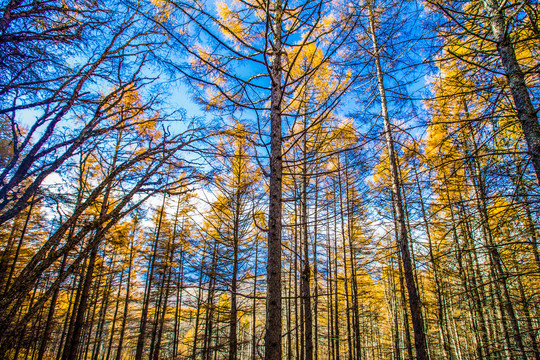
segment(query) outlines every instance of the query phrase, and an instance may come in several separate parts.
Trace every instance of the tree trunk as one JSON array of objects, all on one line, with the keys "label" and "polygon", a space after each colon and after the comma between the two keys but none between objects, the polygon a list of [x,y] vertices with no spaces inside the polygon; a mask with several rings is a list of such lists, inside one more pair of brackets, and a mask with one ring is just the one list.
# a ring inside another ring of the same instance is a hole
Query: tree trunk
[{"label": "tree trunk", "polygon": [[[34,203],[35,194],[33,195],[31,204],[28,210],[23,228],[19,237],[19,241],[14,255],[9,274],[5,284],[5,291],[7,291],[11,283],[12,278],[14,274],[20,253],[22,246],[24,238],[31,216]],[[16,221],[14,221],[14,226],[15,228]]]},{"label": "tree trunk", "polygon": [[106,353],[105,360],[109,360],[111,354],[113,343],[116,327],[116,323],[118,318],[118,314],[120,306],[120,298],[122,286],[123,284],[124,270],[122,267],[120,270],[120,276],[116,298],[115,305],[115,309],[112,322],[110,329],[110,335]]},{"label": "tree trunk", "polygon": [[241,172],[242,168],[240,167],[237,173],[235,193],[235,203],[233,227],[233,236],[232,240],[233,250],[233,255],[231,287],[231,298],[229,326],[229,349],[228,360],[237,360],[238,345],[237,336],[237,324],[238,320],[237,309],[237,281],[239,266],[238,252],[239,252],[240,231],[241,193]]},{"label": "tree trunk", "polygon": [[[113,281],[114,277],[114,273],[113,269],[116,261],[115,257],[112,258],[109,270],[110,277],[107,283],[106,289],[102,295],[101,294],[102,299],[100,311],[98,315],[98,320],[97,333],[94,340],[94,344],[92,352],[92,360],[98,360],[100,354],[103,353],[103,335],[106,318],[108,307],[110,300]],[[99,291],[97,296],[99,299]]]},{"label": "tree trunk", "polygon": [[255,255],[254,272],[253,289],[252,312],[252,339],[251,356],[251,360],[256,360],[257,354],[257,348],[256,325],[256,308],[257,288],[258,266],[258,260],[259,242],[257,238],[255,238]]},{"label": "tree trunk", "polygon": [[118,344],[115,360],[122,360],[123,344],[129,310],[130,295],[131,285],[131,276],[134,254],[134,248],[135,234],[137,226],[137,220],[135,217],[132,234],[130,241],[130,249],[128,270],[128,274],[126,288],[126,292],[124,304],[123,315]]},{"label": "tree trunk", "polygon": [[[354,348],[352,343],[353,339],[351,324],[350,313],[351,311],[349,291],[349,279],[347,263],[348,262],[347,251],[345,224],[343,200],[344,196],[342,186],[342,181],[341,172],[342,172],[339,154],[337,157],[338,167],[337,171],[338,179],[339,208],[341,232],[341,236],[343,251],[343,266],[345,305],[345,312],[347,327],[347,343],[348,349],[347,354],[349,360],[352,360],[354,356]],[[336,201],[336,206],[338,205]]]},{"label": "tree trunk", "polygon": [[98,247],[96,243],[91,251],[89,260],[85,276],[79,304],[76,311],[76,316],[73,328],[72,336],[66,344],[67,348],[63,355],[62,360],[73,360],[77,359],[82,331],[85,324],[85,318],[89,295],[92,282],[92,278],[96,260]]},{"label": "tree trunk", "polygon": [[314,342],[314,360],[318,360],[319,343],[319,339],[318,332],[319,334],[318,313],[318,304],[319,300],[318,285],[318,259],[317,257],[318,243],[318,185],[319,185],[317,176],[315,180],[314,199],[314,216],[313,243],[312,247],[313,259],[313,272],[314,294],[313,308],[314,322],[314,331],[313,336]]},{"label": "tree trunk", "polygon": [[271,146],[270,157],[269,204],[268,227],[267,291],[266,306],[265,360],[281,360],[282,349],[281,340],[282,325],[281,274],[281,239],[282,221],[281,217],[282,197],[282,140],[281,117],[282,87],[281,83],[282,71],[281,59],[282,53],[281,35],[282,31],[282,7],[281,0],[275,1],[274,38],[272,46],[273,57],[271,67],[271,104],[270,119],[271,127],[270,142]]},{"label": "tree trunk", "polygon": [[135,360],[142,360],[142,358],[146,336],[146,330],[148,319],[147,320],[150,301],[150,296],[155,268],[155,264],[159,239],[160,236],[166,198],[166,193],[163,198],[153,244],[153,248],[151,258],[149,259],[148,270],[146,281],[143,304],[143,307],[141,315],[139,335],[137,339],[137,346],[135,356]]},{"label": "tree trunk", "polygon": [[178,276],[176,280],[177,293],[176,294],[175,318],[173,338],[173,346],[172,355],[173,359],[176,358],[178,351],[178,347],[180,327],[181,324],[180,319],[182,311],[182,297],[184,285],[184,255],[183,244],[180,247],[180,260]]},{"label": "tree trunk", "polygon": [[[37,360],[42,360],[44,355],[47,348],[48,342],[51,334],[56,304],[58,297],[59,292],[59,288],[56,288],[51,299],[51,300],[46,322],[45,328],[42,335],[39,349],[38,353]],[[62,258],[62,262],[59,270],[59,274],[64,273],[67,256],[66,255]]]},{"label": "tree trunk", "polygon": [[418,360],[428,360],[426,337],[424,331],[424,323],[422,318],[420,298],[418,292],[415,282],[409,247],[408,238],[403,205],[397,165],[397,160],[395,152],[391,126],[387,107],[386,94],[383,78],[384,78],[379,55],[380,51],[375,32],[375,22],[373,10],[373,5],[370,1],[369,5],[370,33],[372,39],[376,70],[378,82],[379,93],[381,100],[381,111],[384,123],[384,129],[389,157],[392,182],[393,202],[396,218],[396,224],[398,225],[397,238],[401,253],[404,275],[409,296],[409,304],[412,320],[415,340],[416,356]]},{"label": "tree trunk", "polygon": [[344,155],[345,168],[344,166],[345,184],[345,193],[347,217],[347,235],[349,251],[349,255],[351,264],[351,280],[353,328],[356,359],[362,358],[362,344],[360,334],[360,321],[358,295],[358,288],[356,266],[355,236],[353,208],[350,189],[351,183],[349,172],[349,165],[346,152]]},{"label": "tree trunk", "polygon": [[[163,331],[167,309],[170,286],[172,271],[172,262],[174,254],[174,250],[170,249],[170,258],[168,264],[166,265],[167,273],[167,278],[165,286],[165,293],[162,306],[161,315],[158,323],[159,327],[157,333],[157,339],[153,355],[153,360],[160,360],[160,354],[162,338]],[[174,237],[173,237],[169,243],[173,243],[171,242],[174,241]]]},{"label": "tree trunk", "polygon": [[540,126],[538,120],[537,113],[532,103],[531,99],[524,75],[516,56],[507,26],[508,19],[505,17],[503,4],[496,0],[483,0],[482,2],[490,19],[491,31],[497,46],[497,50],[505,73],[517,113],[528,147],[528,149],[537,178],[537,181],[540,185]]},{"label": "tree trunk", "polygon": [[[435,258],[433,248],[430,229],[428,221],[427,214],[425,207],[424,200],[416,166],[413,165],[414,172],[420,200],[422,217],[426,231],[428,243],[429,258],[432,265],[433,277],[435,285],[435,290],[437,302],[437,317],[443,348],[445,358],[453,360],[454,356],[450,344],[447,326],[445,320],[444,303],[438,263]],[[450,202],[448,205],[451,206]]]},{"label": "tree trunk", "polygon": [[338,215],[335,204],[336,200],[334,197],[334,211],[333,215],[334,219],[334,239],[334,248],[333,255],[334,265],[333,263],[334,271],[334,339],[335,343],[334,347],[335,351],[335,359],[340,360],[340,327],[339,296],[338,298],[339,292],[338,262],[338,258],[337,227],[338,229],[337,221]]}]

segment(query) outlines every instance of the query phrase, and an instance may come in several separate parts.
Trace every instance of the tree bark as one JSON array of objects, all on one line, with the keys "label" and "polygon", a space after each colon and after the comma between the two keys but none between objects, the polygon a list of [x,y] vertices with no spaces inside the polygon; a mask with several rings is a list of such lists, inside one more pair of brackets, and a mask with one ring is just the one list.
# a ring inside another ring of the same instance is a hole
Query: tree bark
[{"label": "tree bark", "polygon": [[482,2],[486,10],[490,20],[491,30],[504,71],[506,75],[510,90],[521,126],[527,143],[528,149],[536,175],[538,184],[540,184],[540,125],[538,121],[537,113],[532,103],[525,77],[516,56],[515,51],[510,36],[511,32],[507,28],[507,19],[504,13],[504,6],[497,0],[483,0]]},{"label": "tree bark", "polygon": [[282,68],[281,62],[282,50],[281,38],[282,28],[282,7],[281,0],[275,1],[274,40],[272,48],[273,56],[271,67],[271,104],[270,119],[271,127],[270,142],[271,146],[270,157],[269,205],[268,228],[267,290],[266,307],[265,360],[281,360],[282,348],[281,342],[282,324],[281,273],[281,266],[282,192],[282,140],[281,117],[282,85],[281,86]]}]

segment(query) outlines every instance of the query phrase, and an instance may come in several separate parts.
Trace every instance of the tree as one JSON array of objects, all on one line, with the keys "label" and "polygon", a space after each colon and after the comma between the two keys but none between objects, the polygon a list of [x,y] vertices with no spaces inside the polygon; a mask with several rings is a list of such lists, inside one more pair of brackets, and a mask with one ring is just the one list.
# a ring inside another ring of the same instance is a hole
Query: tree
[{"label": "tree", "polygon": [[[170,167],[173,162],[179,171],[190,170],[175,159],[180,149],[190,146],[191,141],[195,141],[193,129],[181,135],[171,137],[165,136],[157,142],[151,134],[144,135],[144,127],[150,122],[155,122],[155,118],[140,117],[145,108],[141,103],[133,102],[134,108],[125,108],[121,106],[109,115],[113,118],[118,115],[122,128],[114,138],[122,142],[122,156],[117,153],[120,146],[120,142],[113,148],[114,160],[108,172],[100,179],[96,177],[83,184],[83,195],[71,205],[71,212],[49,236],[35,252],[32,257],[24,266],[8,289],[4,291],[0,300],[3,305],[0,324],[3,330],[2,345],[7,346],[10,337],[38,311],[68,276],[75,271],[88,254],[95,259],[97,247],[107,232],[123,217],[127,215],[154,194],[160,192],[185,191],[190,176],[187,172],[180,176],[178,181],[161,184],[164,177],[163,167]],[[73,260],[66,265],[66,271],[62,273],[18,322],[12,321],[14,315],[20,310],[26,296],[38,282],[43,273],[63,257],[77,250],[80,250]],[[88,220],[88,215],[101,200],[110,205],[101,207],[99,215]],[[107,144],[107,137],[112,133],[106,132],[101,136],[102,144]],[[142,126],[141,133],[127,131]],[[102,193],[109,197],[108,201],[102,200]],[[122,139],[121,133],[130,135]],[[91,282],[91,274],[87,280]],[[90,148],[96,148],[94,143]]]},{"label": "tree", "polygon": [[[537,50],[538,34],[535,30],[537,25],[536,19],[532,16],[528,5],[521,6],[516,3],[503,4],[494,0],[488,0],[479,2],[455,2],[445,4],[435,1],[429,3],[448,20],[444,32],[453,31],[451,38],[454,46],[448,50],[451,56],[462,62],[470,65],[472,69],[480,69],[484,72],[482,76],[495,78],[504,76],[508,88],[501,91],[509,91],[512,98],[512,111],[519,121],[527,146],[528,151],[538,183],[540,183],[540,126],[535,105],[534,93],[537,87],[533,69],[537,66],[537,60],[532,53]],[[502,67],[503,73],[497,70]]]},{"label": "tree", "polygon": [[[323,1],[313,3],[307,2],[291,3],[279,1],[233,3],[231,8],[223,3],[219,4],[216,17],[211,9],[202,4],[176,1],[160,1],[162,7],[177,10],[184,22],[179,24],[168,19],[162,23],[163,28],[191,55],[190,68],[176,66],[195,86],[196,95],[208,108],[235,112],[242,110],[253,111],[259,122],[259,134],[266,136],[261,145],[270,146],[268,153],[269,181],[267,286],[265,353],[267,359],[281,359],[281,330],[282,326],[281,275],[282,191],[282,144],[283,140],[282,121],[289,118],[294,119],[298,114],[289,114],[287,106],[296,94],[295,90],[303,85],[303,79],[313,77],[322,65],[329,61],[341,44],[340,37],[348,30],[322,14],[331,4]],[[288,69],[293,68],[299,59],[300,49],[317,40],[321,45],[322,56],[309,72],[295,76]],[[336,87],[331,96],[309,111],[310,114],[322,113],[335,106],[341,92]],[[191,44],[175,29],[195,26],[204,34],[196,44]],[[252,66],[254,70],[245,72],[234,70],[239,62],[244,62],[241,66]],[[289,53],[295,54],[284,64],[285,55]],[[269,132],[263,130],[269,122]]]}]

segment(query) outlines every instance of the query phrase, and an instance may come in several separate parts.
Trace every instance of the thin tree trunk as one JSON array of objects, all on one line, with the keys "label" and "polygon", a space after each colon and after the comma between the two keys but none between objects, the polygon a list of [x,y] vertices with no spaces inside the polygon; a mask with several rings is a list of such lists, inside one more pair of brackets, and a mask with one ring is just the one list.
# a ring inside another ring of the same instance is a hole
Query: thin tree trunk
[{"label": "thin tree trunk", "polygon": [[336,201],[334,197],[334,214],[333,212],[334,220],[334,259],[334,322],[334,329],[335,343],[334,347],[336,352],[335,357],[336,360],[340,360],[340,340],[339,307],[339,300],[338,296],[339,292],[338,275],[338,254],[337,231],[337,219],[338,215],[336,209],[335,203]]},{"label": "thin tree trunk", "polygon": [[160,210],[157,227],[153,243],[153,249],[151,257],[149,260],[148,269],[144,294],[143,307],[141,315],[139,335],[137,339],[137,346],[135,356],[135,360],[142,360],[143,351],[146,338],[146,330],[148,319],[148,313],[150,302],[150,297],[152,286],[156,259],[159,240],[163,218],[166,197],[165,193]]},{"label": "thin tree trunk", "polygon": [[[231,287],[231,301],[229,325],[229,349],[228,360],[237,360],[238,347],[237,330],[238,315],[237,302],[237,294],[239,263],[238,257],[240,237],[240,230],[241,194],[241,175],[242,167],[240,167],[237,172],[235,194],[235,203],[233,227],[233,257]],[[240,152],[239,157],[239,161],[242,161],[242,153]]]},{"label": "thin tree trunk", "polygon": [[[180,252],[179,266],[178,277],[176,280],[176,297],[175,312],[173,332],[172,349],[172,359],[176,358],[178,350],[178,344],[180,327],[180,323],[179,319],[181,311],[182,300],[182,296],[184,276],[184,261],[183,236],[182,236],[179,250]],[[173,228],[173,241],[176,241],[177,236],[178,216],[179,218],[180,204],[181,202],[179,198],[178,201],[177,206]],[[183,227],[185,223],[185,219],[183,220],[181,232],[183,233]]]},{"label": "thin tree trunk", "polygon": [[195,321],[193,342],[191,358],[193,360],[197,359],[196,358],[198,347],[198,335],[200,323],[200,316],[202,301],[202,285],[204,270],[206,259],[206,246],[204,246],[203,253],[203,258],[201,262],[201,267],[200,267],[198,287],[197,306]]},{"label": "thin tree trunk", "polygon": [[429,256],[433,271],[433,277],[435,284],[435,290],[437,302],[437,318],[443,346],[444,356],[450,360],[454,360],[454,356],[450,345],[449,338],[445,321],[444,301],[439,273],[439,267],[434,255],[430,229],[428,221],[427,214],[425,207],[424,200],[416,166],[413,166],[420,201],[422,217],[426,231],[426,235],[428,240],[428,246]]},{"label": "thin tree trunk", "polygon": [[217,269],[218,251],[219,245],[217,241],[215,241],[213,251],[211,264],[209,272],[209,287],[207,295],[206,306],[205,331],[203,339],[202,358],[204,360],[210,360],[212,339],[214,334],[214,322],[215,300],[215,293]]},{"label": "thin tree trunk", "polygon": [[[472,302],[471,306],[474,310],[474,316],[471,316],[473,322],[477,322],[478,326],[477,357],[481,360],[485,357],[487,359],[491,359],[492,357],[489,345],[489,339],[484,312],[484,308],[480,294],[473,259],[471,255],[471,251],[468,231],[465,229],[463,233],[465,241],[464,246],[465,250],[459,249],[457,255],[458,264],[462,280],[464,290],[472,295]],[[450,205],[450,209],[452,224],[452,228],[454,240],[460,248],[458,240],[457,227],[458,222],[455,219],[453,209]],[[462,252],[466,252],[466,259],[468,263],[467,267],[471,272],[468,277],[466,269],[462,263]],[[459,220],[464,226],[465,216],[462,216],[460,212]],[[447,198],[450,204],[450,196],[446,187],[446,192]]]},{"label": "thin tree trunk", "polygon": [[182,311],[182,297],[184,285],[184,252],[182,244],[180,250],[180,260],[178,276],[176,280],[177,287],[176,300],[175,318],[173,340],[173,351],[172,355],[173,359],[176,358],[178,351],[178,347],[180,327],[181,323],[180,318]]},{"label": "thin tree trunk", "polygon": [[[155,347],[153,356],[153,360],[160,360],[160,354],[162,338],[163,331],[167,309],[171,278],[172,272],[172,263],[174,252],[172,248],[168,251],[170,251],[170,258],[166,267],[168,269],[167,274],[167,278],[165,286],[165,295],[163,301],[162,309],[161,314],[159,321],[159,326],[157,334],[157,341]],[[170,245],[174,240],[174,235],[169,243]]]},{"label": "thin tree trunk", "polygon": [[[28,211],[23,228],[19,237],[19,241],[15,252],[11,267],[5,286],[5,290],[7,291],[11,283],[16,267],[22,246],[25,234],[31,217],[32,211],[34,204],[34,199],[36,195],[34,194],[32,198],[31,204]],[[15,227],[15,222],[14,225]]]},{"label": "thin tree trunk", "polygon": [[[59,290],[60,292],[59,286],[54,292],[50,304],[48,314],[46,322],[45,328],[41,337],[41,340],[37,358],[37,360],[42,360],[47,348],[48,342],[51,334],[56,304],[58,298]],[[64,272],[67,258],[67,255],[63,255],[62,262],[58,273],[61,274]]]},{"label": "thin tree trunk", "polygon": [[118,346],[116,354],[115,360],[122,360],[123,346],[129,310],[130,295],[131,285],[131,275],[134,256],[134,246],[135,236],[137,225],[137,218],[135,218],[131,237],[130,242],[130,251],[128,269],[128,274],[126,288],[126,292],[124,304],[123,315],[119,338]]},{"label": "thin tree trunk", "polygon": [[523,283],[519,275],[517,278],[518,287],[520,295],[520,301],[522,305],[524,314],[526,331],[529,338],[531,349],[532,347],[532,354],[535,360],[540,360],[540,353],[538,343],[536,337],[537,332],[534,328],[528,300],[526,297],[524,288]]},{"label": "thin tree trunk", "polygon": [[347,327],[347,343],[348,349],[347,354],[349,360],[352,360],[354,356],[354,348],[352,344],[353,337],[351,329],[350,308],[351,310],[349,295],[348,274],[347,259],[347,250],[345,225],[343,200],[344,194],[343,195],[341,172],[342,170],[340,160],[338,155],[337,160],[338,164],[338,168],[337,172],[338,176],[339,205],[340,222],[341,230],[341,235],[343,251],[343,268],[344,284],[345,306],[346,307],[345,312]]},{"label": "thin tree trunk", "polygon": [[308,185],[307,164],[307,134],[305,133],[306,129],[304,129],[303,152],[302,181],[302,207],[301,211],[302,215],[302,225],[303,253],[302,288],[303,310],[304,314],[305,360],[313,360],[313,341],[312,328],[313,326],[311,304],[310,283],[311,271],[309,261],[309,242],[308,225],[307,202],[307,189]]},{"label": "thin tree trunk", "polygon": [[118,314],[120,306],[120,298],[122,286],[123,285],[124,269],[120,269],[120,276],[116,298],[116,302],[115,309],[112,322],[110,329],[110,335],[106,353],[105,360],[109,360],[113,344],[114,337],[116,328],[116,323],[118,318]]},{"label": "thin tree trunk", "polygon": [[398,229],[398,243],[400,248],[405,279],[409,296],[409,305],[411,312],[415,341],[416,355],[418,360],[428,360],[427,344],[424,329],[424,322],[422,318],[420,298],[418,292],[415,282],[409,247],[408,238],[403,205],[397,165],[397,157],[395,152],[391,126],[387,107],[386,92],[384,85],[383,76],[379,53],[380,52],[375,31],[375,22],[373,8],[373,4],[369,2],[370,33],[373,44],[373,49],[379,90],[379,94],[381,99],[381,111],[384,123],[384,129],[389,157],[392,182],[393,201]]},{"label": "thin tree trunk", "polygon": [[[484,182],[480,173],[480,166],[478,162],[478,150],[471,123],[467,121],[470,140],[473,146],[473,151],[467,164],[471,173],[473,186],[478,209],[480,214],[480,224],[485,243],[489,253],[490,261],[492,265],[491,269],[494,282],[497,284],[496,293],[498,299],[501,305],[501,324],[506,327],[505,313],[507,314],[513,329],[513,337],[517,348],[520,353],[523,360],[528,360],[523,343],[519,326],[506,281],[507,275],[503,267],[502,260],[498,248],[494,242],[491,229],[489,225],[489,220],[487,210],[487,196]],[[469,120],[467,104],[464,100],[465,117]],[[469,155],[467,147],[465,149],[466,155]]]},{"label": "thin tree trunk", "polygon": [[[102,345],[103,341],[103,335],[105,323],[110,297],[114,275],[113,269],[116,261],[115,257],[112,258],[109,270],[110,277],[107,283],[107,287],[102,296],[102,301],[100,311],[98,317],[98,323],[96,336],[94,340],[94,344],[92,352],[92,359],[97,360],[100,354],[103,353],[103,349]],[[97,296],[99,298],[99,292]]]},{"label": "thin tree trunk", "polygon": [[335,360],[336,358],[335,340],[334,325],[334,306],[333,297],[334,293],[333,274],[332,261],[333,263],[332,254],[333,253],[332,249],[330,233],[330,218],[329,209],[327,206],[326,217],[326,221],[327,257],[327,275],[328,277],[327,284],[328,289],[327,304],[329,316],[328,326],[329,340],[329,344],[330,350],[328,360]]},{"label": "thin tree trunk", "polygon": [[166,279],[165,268],[161,268],[163,269],[161,276],[159,278],[157,283],[159,295],[157,303],[154,306],[155,310],[154,313],[154,317],[152,322],[152,329],[150,337],[149,357],[147,358],[150,360],[154,359],[155,345],[156,347],[157,336],[159,324],[159,319],[161,315],[162,304],[164,297],[164,291]]},{"label": "thin tree trunk", "polygon": [[317,256],[318,244],[318,199],[319,183],[319,179],[317,176],[315,180],[314,199],[314,216],[313,243],[312,247],[313,259],[313,271],[314,293],[313,309],[314,319],[314,332],[313,336],[314,342],[314,360],[318,360],[319,346],[319,337],[318,308],[319,299],[318,284],[318,260]]},{"label": "thin tree trunk", "polygon": [[257,288],[258,266],[258,260],[259,242],[257,238],[255,238],[255,253],[254,274],[253,289],[252,312],[252,336],[251,359],[256,360],[257,354],[257,348],[256,325],[256,308]]},{"label": "thin tree trunk", "polygon": [[347,217],[347,237],[349,244],[349,254],[351,265],[351,282],[353,326],[356,359],[362,358],[362,344],[360,336],[359,313],[358,290],[356,266],[354,227],[355,226],[354,219],[352,201],[351,197],[350,184],[349,166],[347,158],[347,153],[344,154],[345,165],[344,169],[345,181],[345,193]]},{"label": "thin tree trunk", "polygon": [[[66,314],[63,329],[57,354],[56,358],[59,360],[61,359],[63,354],[67,348],[67,343],[70,341],[72,333],[75,320],[76,310],[79,302],[83,284],[85,271],[86,271],[87,259],[85,259],[83,265],[79,270],[81,274],[76,274],[73,279],[71,295],[69,301],[68,310]],[[77,283],[77,289],[74,288]],[[77,282],[77,278],[79,278],[78,284]]]},{"label": "thin tree trunk", "polygon": [[77,359],[79,349],[79,345],[81,342],[81,336],[83,328],[85,324],[85,318],[90,290],[92,282],[92,278],[98,250],[97,242],[93,247],[91,251],[80,298],[80,301],[77,308],[75,321],[73,327],[73,333],[68,343],[66,341],[67,351],[65,351],[62,360],[73,360]]}]

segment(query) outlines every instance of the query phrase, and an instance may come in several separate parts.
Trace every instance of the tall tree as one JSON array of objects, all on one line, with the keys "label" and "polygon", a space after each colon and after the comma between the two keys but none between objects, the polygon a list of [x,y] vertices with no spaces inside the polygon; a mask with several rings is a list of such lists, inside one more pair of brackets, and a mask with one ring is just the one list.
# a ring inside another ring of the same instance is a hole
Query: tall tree
[{"label": "tall tree", "polygon": [[[217,17],[213,9],[205,4],[196,4],[172,1],[160,1],[161,6],[171,11],[176,10],[185,22],[179,24],[170,18],[160,22],[165,30],[192,56],[190,69],[177,67],[192,83],[205,85],[204,93],[195,87],[196,95],[207,107],[216,110],[240,111],[244,110],[253,111],[258,120],[259,134],[264,135],[261,145],[269,146],[268,157],[269,178],[267,288],[265,355],[267,359],[281,359],[282,312],[281,287],[282,190],[283,154],[282,148],[283,136],[282,122],[294,115],[288,113],[287,105],[295,95],[295,89],[301,87],[304,78],[314,76],[322,65],[332,57],[341,44],[339,37],[348,30],[344,24],[335,22],[323,14],[332,5],[327,1],[310,2],[300,1],[296,3],[277,1],[222,3],[217,4]],[[322,59],[309,71],[296,76],[286,69],[294,67],[299,58],[297,50],[323,37],[328,40],[321,43]],[[196,26],[204,34],[195,45],[190,44],[176,29]],[[333,91],[331,96],[308,111],[312,113],[323,112],[335,106],[342,91]],[[234,67],[241,62],[243,67],[251,66],[254,71],[239,71]],[[291,52],[295,54],[284,64],[285,55]]]}]

